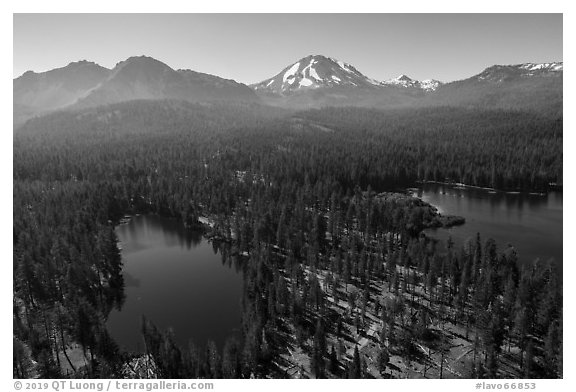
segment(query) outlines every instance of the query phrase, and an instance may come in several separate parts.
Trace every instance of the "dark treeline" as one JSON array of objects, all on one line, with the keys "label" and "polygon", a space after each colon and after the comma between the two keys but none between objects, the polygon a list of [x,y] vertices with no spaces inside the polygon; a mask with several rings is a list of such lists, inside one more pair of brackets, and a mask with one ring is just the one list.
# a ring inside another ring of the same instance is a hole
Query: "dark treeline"
[{"label": "dark treeline", "polygon": [[42,377],[60,377],[62,366],[68,366],[73,370],[77,369],[64,349],[73,343],[78,343],[89,357],[102,357],[101,366],[94,368],[94,374],[105,377],[112,373],[106,361],[114,361],[118,353],[117,347],[108,334],[104,325],[105,318],[113,306],[120,306],[123,298],[123,281],[121,273],[121,259],[117,244],[117,238],[108,218],[119,218],[119,210],[114,211],[113,195],[107,189],[85,182],[14,182],[14,254],[13,258],[14,288],[14,377],[31,377],[31,357],[38,361],[37,373]]},{"label": "dark treeline", "polygon": [[366,109],[328,108],[301,113],[302,117],[341,131],[347,142],[357,144],[365,162],[375,162],[363,166],[364,170],[377,170],[392,176],[395,181],[406,177],[414,180],[453,181],[476,186],[520,190],[546,190],[549,183],[562,183],[562,117],[542,117],[534,113],[497,110],[489,111],[474,109],[440,108],[432,109],[385,111]]},{"label": "dark treeline", "polygon": [[[28,123],[14,133],[14,377],[62,377],[64,368],[71,368],[76,376],[117,376],[131,354],[121,352],[105,331],[105,319],[112,306],[121,306],[123,294],[120,257],[113,227],[125,213],[154,213],[176,218],[189,227],[199,227],[198,218],[203,215],[214,222],[213,234],[224,241],[224,257],[235,258],[244,268],[242,334],[230,338],[221,353],[215,345],[178,347],[170,334],[144,320],[141,332],[161,377],[285,377],[287,347],[300,347],[310,358],[310,369],[316,377],[367,377],[357,346],[348,356],[345,340],[351,325],[361,335],[369,313],[378,317],[379,362],[383,375],[390,356],[413,357],[416,342],[443,348],[437,326],[460,325],[474,344],[474,356],[468,368],[470,377],[561,377],[561,283],[553,261],[520,269],[512,248],[499,252],[492,240],[473,239],[461,249],[439,247],[419,234],[434,219],[435,211],[417,199],[383,192],[419,179],[454,178],[470,184],[539,189],[549,182],[561,180],[561,124],[515,113],[437,109],[414,114],[341,109],[306,112],[293,116],[258,106],[199,105],[145,100],[74,113],[57,113]],[[90,360],[81,370],[69,357],[67,348],[77,344]],[[520,370],[510,371],[501,366],[512,355]],[[331,305],[339,300],[349,304],[345,312]]]}]

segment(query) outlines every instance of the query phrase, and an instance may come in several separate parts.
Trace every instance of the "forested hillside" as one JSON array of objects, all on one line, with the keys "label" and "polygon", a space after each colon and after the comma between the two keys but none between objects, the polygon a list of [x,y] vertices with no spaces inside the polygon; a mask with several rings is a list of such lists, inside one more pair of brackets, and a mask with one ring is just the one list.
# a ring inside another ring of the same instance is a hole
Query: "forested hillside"
[{"label": "forested hillside", "polygon": [[[209,234],[223,247],[223,255],[242,267],[244,281],[242,330],[219,351],[214,347],[177,347],[169,332],[160,331],[146,319],[141,329],[159,378],[217,377],[289,377],[294,366],[309,377],[398,377],[408,371],[397,364],[418,360],[430,365],[423,370],[433,377],[448,376],[447,360],[453,377],[562,377],[562,283],[553,260],[521,268],[513,249],[497,244],[482,233],[458,249],[449,242],[446,248],[421,235],[421,230],[437,218],[437,212],[419,199],[388,191],[399,190],[417,180],[449,180],[504,189],[545,190],[550,182],[562,182],[562,121],[525,113],[442,108],[413,111],[385,111],[338,108],[293,113],[254,104],[196,104],[173,101],[135,101],[71,112],[60,112],[30,121],[14,131],[14,377],[118,377],[136,353],[121,353],[104,326],[110,308],[121,305],[123,297],[122,265],[113,228],[125,214],[153,213],[177,219],[189,228],[201,228],[200,216],[214,223]],[[76,366],[68,355],[75,344],[91,359],[86,366]],[[472,347],[463,364],[456,361],[456,339]],[[376,351],[353,344],[363,338],[375,342]],[[294,360],[294,352],[307,361]],[[375,359],[368,368],[366,358]]]},{"label": "forested hillside", "polygon": [[[550,182],[562,184],[562,117],[551,118],[528,112],[516,111],[466,109],[442,107],[433,109],[383,111],[379,110],[350,108],[329,108],[305,112],[297,115],[340,132],[332,140],[336,143],[357,147],[348,149],[350,156],[340,162],[344,165],[350,163],[366,176],[383,179],[389,178],[391,182],[396,183],[403,180],[452,181],[477,186],[514,190],[545,190]],[[357,166],[353,164],[359,158],[362,163]]]}]

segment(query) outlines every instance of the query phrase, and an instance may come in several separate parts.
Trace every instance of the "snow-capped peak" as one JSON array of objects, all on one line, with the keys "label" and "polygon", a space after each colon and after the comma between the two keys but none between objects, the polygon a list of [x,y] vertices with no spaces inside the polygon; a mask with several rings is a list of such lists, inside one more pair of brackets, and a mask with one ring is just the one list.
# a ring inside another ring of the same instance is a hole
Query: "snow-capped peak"
[{"label": "snow-capped peak", "polygon": [[404,87],[415,87],[418,82],[403,74],[402,74],[398,76],[398,77],[384,81],[382,84],[391,85],[398,85]]},{"label": "snow-capped peak", "polygon": [[382,85],[388,85],[406,88],[413,88],[420,89],[428,91],[433,91],[437,89],[442,83],[433,79],[429,79],[421,81],[415,80],[411,78],[404,74],[398,76],[398,77],[381,82]]},{"label": "snow-capped peak", "polygon": [[475,78],[480,81],[488,81],[498,83],[508,80],[513,80],[517,78],[540,77],[549,77],[560,76],[563,71],[563,62],[548,62],[546,63],[526,63],[510,65],[495,65],[487,68],[482,72],[474,77]]},{"label": "snow-capped peak", "polygon": [[530,71],[543,70],[550,71],[554,72],[563,71],[563,62],[554,62],[550,63],[530,63],[520,64],[519,67]]},{"label": "snow-capped peak", "polygon": [[265,91],[284,94],[304,89],[314,89],[318,88],[340,86],[371,87],[379,85],[378,82],[363,75],[356,68],[349,64],[336,59],[320,55],[311,55],[301,59],[287,67],[274,77],[251,86],[256,90]]}]

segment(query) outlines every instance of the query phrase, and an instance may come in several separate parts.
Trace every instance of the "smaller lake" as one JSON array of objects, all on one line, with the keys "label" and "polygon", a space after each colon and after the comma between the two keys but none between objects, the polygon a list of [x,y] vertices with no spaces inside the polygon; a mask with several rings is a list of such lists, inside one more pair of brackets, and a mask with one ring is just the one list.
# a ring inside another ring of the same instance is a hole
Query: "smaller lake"
[{"label": "smaller lake", "polygon": [[185,229],[179,222],[157,216],[135,216],[127,223],[115,228],[122,248],[123,269],[126,299],[121,310],[112,310],[107,321],[107,328],[114,339],[125,351],[144,352],[143,339],[141,335],[141,319],[143,314],[161,330],[173,328],[177,344],[186,348],[190,339],[202,350],[209,340],[213,340],[221,350],[227,337],[239,329],[241,320],[242,274],[233,266],[223,264],[223,259],[217,246],[209,242],[199,233]]},{"label": "smaller lake", "polygon": [[457,244],[461,244],[467,239],[475,236],[478,231],[483,241],[492,237],[496,242],[500,252],[510,243],[516,248],[521,263],[531,263],[538,257],[543,261],[554,258],[562,271],[563,253],[563,196],[561,192],[553,192],[543,195],[520,193],[491,192],[476,188],[464,188],[441,184],[422,184],[414,195],[437,207],[442,214],[463,216],[466,220],[466,224],[448,229],[426,229],[425,234],[445,241],[450,235]]}]

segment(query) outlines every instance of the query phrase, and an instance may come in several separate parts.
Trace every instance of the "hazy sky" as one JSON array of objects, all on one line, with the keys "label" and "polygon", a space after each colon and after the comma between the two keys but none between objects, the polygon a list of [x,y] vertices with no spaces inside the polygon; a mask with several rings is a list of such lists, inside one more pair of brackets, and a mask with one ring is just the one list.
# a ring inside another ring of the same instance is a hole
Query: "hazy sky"
[{"label": "hazy sky", "polygon": [[72,61],[87,59],[109,68],[131,56],[145,54],[164,62],[173,68],[186,68],[248,83],[258,82],[274,75],[290,64],[310,54],[323,54],[350,63],[368,77],[384,80],[404,74],[416,79],[434,78],[443,81],[457,80],[471,76],[494,64],[512,64],[526,62],[562,61],[562,14],[15,14],[14,19],[14,53],[13,76],[17,77],[27,70],[39,72],[63,66]]}]

